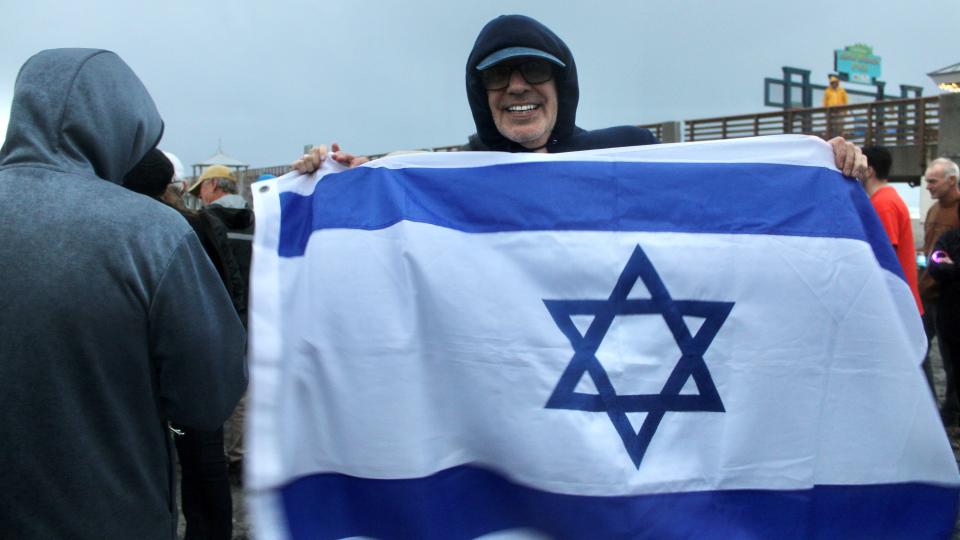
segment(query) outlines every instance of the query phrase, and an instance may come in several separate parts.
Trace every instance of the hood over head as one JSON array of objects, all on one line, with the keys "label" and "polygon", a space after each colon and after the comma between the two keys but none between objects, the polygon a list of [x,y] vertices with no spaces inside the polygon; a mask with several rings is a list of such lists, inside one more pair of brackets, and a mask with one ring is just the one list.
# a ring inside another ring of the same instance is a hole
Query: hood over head
[{"label": "hood over head", "polygon": [[6,139],[0,153],[0,167],[32,164],[83,174],[91,174],[120,185],[125,175],[159,142],[163,131],[163,123],[151,96],[134,72],[114,53],[105,50],[72,48],[44,50],[33,56],[22,66],[17,78]]},{"label": "hood over head", "polygon": [[526,47],[547,53],[560,60],[566,67],[555,67],[555,78],[558,100],[557,120],[550,138],[554,140],[561,140],[574,133],[579,93],[576,66],[572,54],[564,42],[545,26],[532,18],[521,15],[502,15],[486,24],[478,36],[466,64],[466,84],[467,94],[480,141],[490,150],[524,151],[523,146],[504,138],[496,128],[477,66],[492,53],[512,47]]}]

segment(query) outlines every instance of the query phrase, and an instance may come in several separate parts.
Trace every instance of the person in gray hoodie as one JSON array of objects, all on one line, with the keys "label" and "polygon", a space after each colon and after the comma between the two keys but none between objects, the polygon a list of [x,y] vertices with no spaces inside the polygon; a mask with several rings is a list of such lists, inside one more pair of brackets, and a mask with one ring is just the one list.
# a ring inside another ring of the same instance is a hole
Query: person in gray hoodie
[{"label": "person in gray hoodie", "polygon": [[176,537],[175,479],[168,422],[210,430],[221,426],[246,388],[243,329],[228,295],[190,225],[171,208],[121,186],[123,177],[159,142],[164,125],[148,92],[130,68],[114,52],[86,49],[60,49],[40,52],[25,63],[18,75],[6,139],[0,153],[0,411],[0,489],[0,536],[14,538],[115,538],[168,539]]}]

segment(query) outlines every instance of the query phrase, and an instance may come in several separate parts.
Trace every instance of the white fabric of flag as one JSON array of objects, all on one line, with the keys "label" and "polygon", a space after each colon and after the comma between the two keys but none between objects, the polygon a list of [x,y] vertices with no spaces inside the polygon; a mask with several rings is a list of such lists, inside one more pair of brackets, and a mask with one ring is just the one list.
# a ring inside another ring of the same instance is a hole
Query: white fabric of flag
[{"label": "white fabric of flag", "polygon": [[251,300],[251,395],[247,481],[259,535],[284,538],[473,538],[489,535],[565,538],[938,538],[951,534],[958,504],[958,468],[920,367],[926,345],[920,317],[888,240],[863,190],[836,170],[830,146],[812,137],[780,136],[730,141],[666,145],[559,154],[446,153],[396,156],[345,171],[331,163],[313,175],[292,175],[253,184],[257,218]]}]

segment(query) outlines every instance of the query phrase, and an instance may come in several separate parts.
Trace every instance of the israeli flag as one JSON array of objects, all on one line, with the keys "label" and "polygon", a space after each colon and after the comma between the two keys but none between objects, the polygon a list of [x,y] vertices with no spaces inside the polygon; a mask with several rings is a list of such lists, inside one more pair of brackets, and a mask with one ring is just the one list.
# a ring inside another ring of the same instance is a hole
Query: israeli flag
[{"label": "israeli flag", "polygon": [[945,538],[953,529],[958,502],[958,468],[920,367],[926,344],[917,308],[888,240],[862,188],[836,171],[830,146],[813,137],[782,137],[549,154],[456,153],[397,156],[341,172],[330,167],[310,176],[289,175],[253,185],[257,218],[251,315],[252,383],[247,477],[258,534],[264,538],[469,539],[483,536],[553,538]]}]

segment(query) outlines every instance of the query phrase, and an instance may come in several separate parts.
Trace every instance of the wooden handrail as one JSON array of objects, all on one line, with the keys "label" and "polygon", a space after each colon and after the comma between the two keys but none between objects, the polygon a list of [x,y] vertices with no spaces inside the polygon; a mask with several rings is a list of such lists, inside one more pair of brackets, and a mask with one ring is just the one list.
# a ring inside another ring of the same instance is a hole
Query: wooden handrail
[{"label": "wooden handrail", "polygon": [[[920,145],[921,156],[927,156],[929,146],[937,144],[939,120],[939,96],[918,97],[858,103],[833,107],[795,108],[757,113],[684,120],[685,141],[712,140],[788,133],[803,133],[830,138],[834,129],[857,144]],[[638,125],[649,130],[658,138],[662,139],[664,123]],[[289,168],[285,166],[250,169],[249,174],[265,172],[279,174]],[[434,152],[464,150],[466,145],[451,145],[427,149]],[[379,157],[384,154],[378,154],[369,157]]]},{"label": "wooden handrail", "polygon": [[700,118],[685,120],[686,124],[695,123],[700,123],[751,119],[756,118],[773,118],[780,117],[787,113],[794,113],[798,112],[813,113],[824,112],[828,109],[833,109],[839,111],[855,110],[867,106],[879,104],[888,105],[909,104],[939,102],[939,96],[929,96],[918,98],[909,98],[848,104],[844,106],[826,107],[798,108],[794,108],[777,111],[759,113],[714,117]]}]

